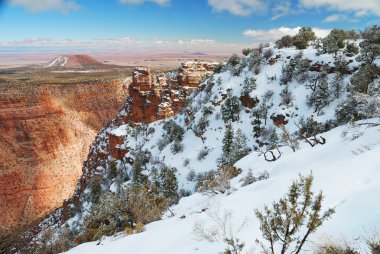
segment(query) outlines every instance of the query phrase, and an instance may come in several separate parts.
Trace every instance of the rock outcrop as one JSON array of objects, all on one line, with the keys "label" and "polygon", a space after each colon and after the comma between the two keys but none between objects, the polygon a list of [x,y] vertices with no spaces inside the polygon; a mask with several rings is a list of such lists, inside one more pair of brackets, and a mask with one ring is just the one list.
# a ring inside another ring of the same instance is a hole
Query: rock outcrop
[{"label": "rock outcrop", "polygon": [[0,214],[0,236],[9,230],[26,225],[42,217],[56,208],[62,205],[63,201],[72,195],[78,180],[82,173],[82,165],[88,153],[88,149],[96,134],[110,120],[116,115],[122,104],[123,99],[122,84],[119,80],[111,83],[79,84],[69,85],[23,86],[19,87],[2,85],[0,89],[0,204],[4,212]]},{"label": "rock outcrop", "polygon": [[169,78],[163,73],[157,74],[153,74],[149,68],[143,67],[135,68],[134,71],[132,81],[128,88],[129,96],[126,106],[123,118],[124,122],[143,122],[147,123],[168,118],[173,116],[178,113],[180,109],[185,107],[185,99],[191,92],[195,90],[204,78],[208,75],[212,74],[215,66],[215,63],[201,62],[189,62],[181,65],[178,70],[178,74]]}]

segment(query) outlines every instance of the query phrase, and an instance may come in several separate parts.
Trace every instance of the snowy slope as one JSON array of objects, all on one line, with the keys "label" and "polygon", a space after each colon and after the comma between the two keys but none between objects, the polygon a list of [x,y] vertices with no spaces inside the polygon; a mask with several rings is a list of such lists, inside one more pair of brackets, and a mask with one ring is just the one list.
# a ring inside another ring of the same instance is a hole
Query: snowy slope
[{"label": "snowy slope", "polygon": [[[313,171],[316,191],[322,190],[326,196],[325,207],[336,207],[336,214],[313,236],[315,240],[324,235],[353,237],[363,233],[363,228],[380,226],[380,204],[376,203],[380,190],[380,127],[369,125],[362,121],[356,126],[341,126],[321,135],[326,139],[326,144],[311,147],[300,138],[300,149],[294,152],[281,140],[277,144],[282,157],[274,162],[268,162],[260,152],[269,148],[265,145],[260,148],[256,140],[265,141],[253,136],[254,111],[261,105],[269,106],[265,122],[262,118],[262,127],[274,131],[280,138],[283,133],[271,117],[283,116],[287,122],[284,127],[288,133],[292,134],[299,130],[298,126],[301,119],[311,118],[322,124],[328,122],[330,129],[337,124],[335,110],[348,96],[347,88],[351,77],[360,64],[354,57],[347,57],[349,71],[343,77],[341,95],[329,100],[329,104],[320,112],[316,113],[313,107],[307,106],[307,99],[313,91],[295,78],[285,86],[280,81],[283,70],[300,52],[294,48],[277,49],[272,45],[262,51],[273,50],[273,58],[259,61],[260,72],[256,74],[249,63],[256,59],[254,55],[246,56],[236,67],[229,67],[205,80],[198,90],[190,96],[188,105],[181,113],[171,118],[133,128],[122,119],[130,113],[123,108],[117,118],[99,133],[90,149],[89,158],[84,164],[83,175],[77,186],[73,216],[65,223],[57,224],[64,210],[60,209],[40,225],[57,229],[66,225],[79,235],[85,231],[86,217],[91,211],[91,178],[101,179],[101,193],[117,192],[117,184],[123,186],[120,181],[122,177],[110,179],[108,170],[110,163],[115,163],[121,175],[132,175],[132,163],[141,151],[147,150],[152,156],[143,171],[145,175],[151,174],[154,168],[163,163],[170,167],[175,167],[179,190],[184,190],[193,194],[180,200],[179,204],[171,207],[162,220],[146,225],[146,232],[128,236],[123,233],[95,242],[79,245],[68,253],[198,253],[218,253],[226,247],[221,235],[216,242],[199,241],[199,234],[193,234],[194,226],[204,224],[207,229],[218,229],[217,222],[223,214],[233,216],[227,226],[226,235],[232,234],[246,243],[247,253],[259,253],[255,239],[260,237],[259,223],[254,214],[254,209],[261,209],[284,195],[292,181],[297,179],[299,173],[306,175]],[[248,78],[255,78],[257,87],[249,93],[249,97],[258,99],[259,104],[252,108],[241,106],[238,120],[231,123],[235,134],[240,129],[244,134],[250,153],[235,164],[243,172],[231,181],[233,187],[229,194],[208,195],[195,192],[196,181],[189,178],[189,174],[204,173],[218,168],[217,160],[221,157],[226,124],[222,118],[222,108],[228,98],[243,95],[244,81]],[[302,51],[302,59],[309,61],[311,66],[325,64],[330,71],[326,75],[329,87],[336,75],[333,55],[317,53],[311,46]],[[184,129],[183,150],[173,154],[173,142],[164,142],[168,135],[166,130],[169,122],[173,122]],[[264,171],[269,172],[269,178],[244,187],[240,181],[251,169],[255,176]],[[122,141],[116,148],[129,150],[122,159],[117,160],[111,156],[110,135]],[[195,131],[200,121],[205,118],[209,122],[201,138]],[[372,117],[380,117],[380,95],[372,97],[377,107],[371,113]],[[281,93],[287,86],[292,95],[292,100],[285,106]],[[206,149],[209,153],[202,159],[199,154]],[[309,75],[319,75],[320,71],[310,70]],[[213,109],[208,114],[204,113],[205,108]],[[367,121],[379,123],[378,118]],[[348,134],[343,138],[342,133]]]},{"label": "snowy slope", "polygon": [[[198,253],[217,253],[225,249],[225,245],[222,241],[211,243],[204,240],[200,241],[197,236],[193,234],[194,225],[200,222],[204,222],[206,227],[216,227],[216,223],[211,217],[216,211],[221,216],[227,211],[231,211],[232,218],[228,223],[228,231],[246,243],[247,253],[258,253],[259,249],[253,240],[260,237],[259,223],[254,214],[254,209],[261,209],[266,205],[279,198],[285,193],[292,180],[297,179],[299,173],[306,175],[312,172],[314,177],[314,191],[323,190],[325,196],[324,207],[336,207],[336,214],[319,229],[313,239],[328,235],[354,237],[362,234],[364,229],[380,225],[380,203],[376,202],[380,194],[380,127],[363,124],[354,129],[344,126],[334,129],[322,135],[328,140],[326,144],[312,148],[304,143],[299,151],[294,153],[289,150],[283,150],[284,154],[281,160],[271,163],[257,158],[257,153],[252,153],[235,164],[245,170],[240,176],[232,181],[237,190],[228,195],[221,194],[214,196],[195,194],[181,200],[179,204],[171,208],[175,217],[168,217],[160,221],[147,225],[145,232],[129,236],[120,235],[106,238],[100,241],[83,244],[67,252],[72,254],[97,253],[142,253],[146,254],[155,253],[177,254]],[[245,175],[249,169],[258,170],[268,170],[271,178],[241,188],[239,178]],[[351,140],[350,133],[345,137],[341,135],[346,131],[360,133],[361,137]],[[379,123],[379,118],[358,123]],[[204,212],[200,212],[205,208],[209,209]]]}]

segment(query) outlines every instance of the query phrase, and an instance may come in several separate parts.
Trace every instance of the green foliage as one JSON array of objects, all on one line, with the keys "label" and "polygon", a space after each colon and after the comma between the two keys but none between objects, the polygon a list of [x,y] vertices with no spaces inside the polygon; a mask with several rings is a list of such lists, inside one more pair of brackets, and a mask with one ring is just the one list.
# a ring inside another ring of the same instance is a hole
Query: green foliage
[{"label": "green foliage", "polygon": [[289,86],[287,84],[281,92],[280,91],[281,100],[281,104],[286,106],[290,106],[292,103],[292,102],[294,99],[293,93],[289,90]]},{"label": "green foliage", "polygon": [[346,123],[352,121],[356,121],[369,118],[378,117],[380,116],[380,98],[377,96],[372,96],[364,94],[355,94],[347,97],[347,99],[340,103],[335,111],[337,122],[341,124]]},{"label": "green foliage", "polygon": [[165,164],[161,164],[160,170],[157,181],[155,183],[158,189],[158,192],[164,196],[170,204],[176,203],[178,199],[178,183],[176,175],[177,169],[175,168],[170,168],[166,165]]},{"label": "green foliage", "polygon": [[178,141],[174,141],[171,146],[170,149],[171,147],[171,151],[174,155],[175,154],[182,152],[183,152],[184,146],[182,142]]},{"label": "green foliage", "polygon": [[232,237],[226,237],[224,240],[227,245],[227,247],[223,254],[241,254],[243,253],[243,249],[245,245],[245,243],[244,242],[240,242],[240,240],[231,236]]},{"label": "green foliage", "polygon": [[380,28],[379,26],[375,26],[365,31],[366,37],[366,39],[359,44],[360,48],[360,55],[355,59],[358,61],[362,61],[366,63],[367,64],[372,64],[380,55]]},{"label": "green foliage", "polygon": [[111,180],[117,177],[117,172],[116,161],[113,161],[113,160],[109,163],[108,168],[108,178]]},{"label": "green foliage", "polygon": [[222,106],[221,109],[222,117],[225,123],[227,123],[231,121],[234,122],[239,120],[239,115],[241,108],[241,104],[239,99],[237,96],[234,96],[227,98],[225,102]]},{"label": "green foliage", "polygon": [[312,92],[308,97],[307,95],[307,102],[308,106],[313,107],[314,107],[314,112],[319,114],[323,108],[329,105],[330,101],[329,96],[330,98],[330,94],[327,75],[323,75],[317,82],[315,89]]},{"label": "green foliage", "polygon": [[344,52],[347,56],[351,56],[350,57],[355,55],[359,53],[359,48],[354,44],[356,43],[351,43],[347,42],[346,44],[346,48],[345,48]]},{"label": "green foliage", "polygon": [[323,53],[333,54],[336,57],[339,50],[345,47],[344,41],[346,38],[346,34],[344,30],[334,29],[333,29],[328,36],[323,39],[322,41],[323,45],[322,50],[323,48]]},{"label": "green foliage", "polygon": [[230,155],[229,164],[232,165],[234,164],[242,158],[249,154],[250,150],[248,147],[247,142],[247,138],[245,134],[243,133],[241,129],[238,129],[236,132],[235,136],[234,134],[234,140],[232,144],[232,150],[230,153]]},{"label": "green foliage", "polygon": [[246,77],[244,81],[242,92],[242,95],[249,95],[252,91],[256,89],[257,85],[256,84],[256,79],[252,77],[250,78]]},{"label": "green foliage", "polygon": [[243,49],[242,50],[242,54],[245,56],[247,56],[255,50],[252,48],[245,48]]},{"label": "green foliage", "polygon": [[340,97],[343,91],[344,85],[343,79],[343,75],[339,73],[337,73],[334,77],[331,84],[331,93],[335,99],[341,98]]},{"label": "green foliage", "polygon": [[218,170],[214,170],[206,172],[202,174],[198,174],[196,178],[196,191],[200,192],[216,194],[221,193],[226,193],[230,188],[230,179],[231,179],[241,173],[240,169],[230,166],[226,165],[222,165]]},{"label": "green foliage", "polygon": [[380,73],[380,68],[373,64],[369,64],[367,65],[361,66],[358,71],[353,74],[350,81],[351,84],[349,88],[351,92],[357,92],[361,93],[368,94],[369,88],[370,86],[377,77],[379,77]]},{"label": "green foliage", "polygon": [[299,124],[300,128],[298,134],[307,138],[321,133],[326,132],[336,127],[337,123],[332,120],[322,123],[316,121],[311,117],[310,117],[306,119],[307,120],[301,119]]},{"label": "green foliage", "polygon": [[273,203],[271,208],[266,206],[263,211],[256,210],[255,213],[260,222],[260,228],[264,239],[269,243],[268,247],[258,240],[255,241],[262,246],[264,253],[276,254],[278,249],[282,254],[289,253],[293,253],[298,254],[309,237],[313,233],[322,225],[324,221],[330,218],[335,211],[331,208],[321,213],[323,197],[322,191],[315,196],[312,190],[313,177],[311,175],[306,177],[300,176],[299,180],[293,182],[289,189],[288,193],[278,201]]},{"label": "green foliage", "polygon": [[316,39],[315,33],[314,33],[310,27],[302,27],[299,31],[297,35],[293,37],[293,42],[292,44],[298,49],[306,49],[308,45],[308,42]]},{"label": "green foliage", "polygon": [[91,200],[92,202],[96,202],[98,201],[101,194],[102,189],[101,184],[101,177],[99,176],[93,176],[90,182],[90,186]]},{"label": "green foliage", "polygon": [[227,63],[230,66],[234,67],[239,64],[241,59],[240,58],[240,57],[235,54],[233,54],[229,59]]},{"label": "green foliage", "polygon": [[308,77],[308,72],[310,69],[310,63],[308,59],[303,59],[303,55],[301,51],[300,53],[290,60],[289,64],[284,66],[282,70],[282,75],[280,79],[281,83],[283,84],[287,84],[293,80],[294,77],[298,82],[302,83],[306,81]]},{"label": "green foliage", "polygon": [[277,41],[276,40],[276,44],[277,48],[281,49],[282,48],[287,48],[293,46],[293,42],[294,38],[292,36],[288,35],[287,35],[285,36],[284,36],[280,39]]}]

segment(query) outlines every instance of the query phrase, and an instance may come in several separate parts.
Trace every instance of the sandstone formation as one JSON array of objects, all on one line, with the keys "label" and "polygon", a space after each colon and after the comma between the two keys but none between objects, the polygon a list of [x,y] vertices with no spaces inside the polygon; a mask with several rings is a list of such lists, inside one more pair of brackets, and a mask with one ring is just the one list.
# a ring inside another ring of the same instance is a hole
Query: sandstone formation
[{"label": "sandstone formation", "polygon": [[28,224],[40,218],[56,208],[62,205],[63,201],[71,196],[78,180],[82,173],[82,166],[88,152],[89,146],[100,129],[117,114],[122,104],[123,99],[122,84],[119,80],[109,83],[81,84],[72,85],[14,86],[0,85],[0,204],[4,212],[0,214],[0,236],[9,230]]},{"label": "sandstone formation", "polygon": [[204,78],[208,75],[212,74],[216,64],[205,62],[188,62],[181,65],[178,70],[178,74],[172,77],[168,78],[166,74],[152,74],[150,68],[143,67],[135,68],[133,75],[132,82],[129,86],[129,96],[125,111],[123,118],[124,122],[132,121],[136,123],[141,122],[149,123],[158,120],[166,119],[175,115],[180,109],[185,107],[185,99],[191,92],[195,90]]}]

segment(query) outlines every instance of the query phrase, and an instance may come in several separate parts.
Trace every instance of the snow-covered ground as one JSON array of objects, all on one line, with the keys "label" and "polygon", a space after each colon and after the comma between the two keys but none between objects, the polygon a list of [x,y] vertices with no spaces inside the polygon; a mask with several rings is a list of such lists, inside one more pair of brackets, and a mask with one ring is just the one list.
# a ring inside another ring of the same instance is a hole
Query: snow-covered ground
[{"label": "snow-covered ground", "polygon": [[[132,253],[154,254],[159,253],[172,254],[203,253],[218,253],[223,251],[226,246],[222,239],[223,232],[219,241],[211,242],[200,239],[199,234],[194,233],[195,225],[203,225],[205,229],[214,229],[222,232],[219,222],[230,215],[231,219],[227,220],[226,235],[232,235],[245,242],[245,253],[259,253],[260,249],[254,242],[255,238],[262,239],[258,221],[254,213],[254,209],[261,209],[282,197],[293,180],[297,179],[299,174],[306,175],[312,173],[314,177],[313,191],[323,190],[325,197],[323,204],[323,209],[335,207],[337,212],[311,237],[314,243],[324,236],[344,236],[350,239],[362,234],[366,230],[380,225],[380,202],[376,202],[380,196],[380,126],[374,126],[368,123],[380,123],[379,119],[372,119],[364,121],[358,122],[356,126],[341,126],[323,134],[327,141],[325,145],[318,145],[312,148],[306,143],[301,143],[301,149],[293,153],[289,148],[282,148],[283,155],[280,160],[273,162],[267,162],[254,151],[235,164],[243,170],[242,174],[232,180],[232,185],[236,190],[230,194],[206,195],[196,193],[188,197],[181,199],[179,204],[171,208],[173,216],[168,212],[163,220],[146,225],[146,232],[127,236],[121,233],[113,237],[104,238],[100,241],[82,244],[67,252],[71,254]],[[245,176],[250,169],[255,173],[266,170],[270,173],[269,179],[257,182],[241,188],[240,179]],[[312,249],[312,242],[303,249],[308,250]]]}]

